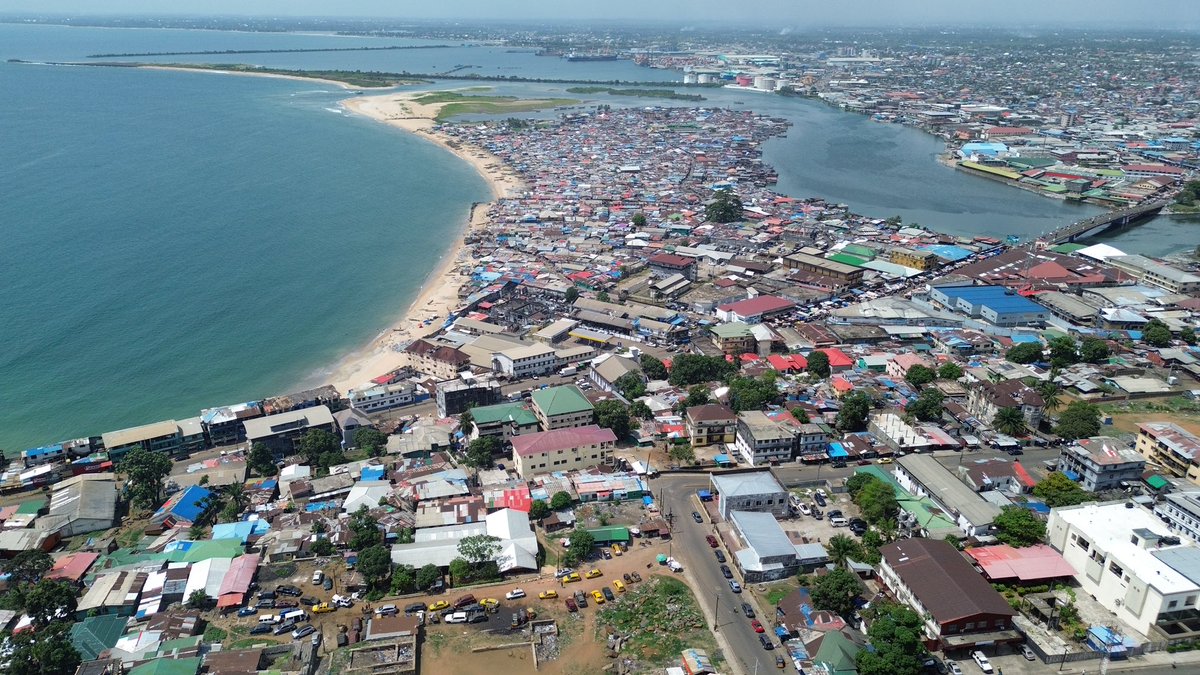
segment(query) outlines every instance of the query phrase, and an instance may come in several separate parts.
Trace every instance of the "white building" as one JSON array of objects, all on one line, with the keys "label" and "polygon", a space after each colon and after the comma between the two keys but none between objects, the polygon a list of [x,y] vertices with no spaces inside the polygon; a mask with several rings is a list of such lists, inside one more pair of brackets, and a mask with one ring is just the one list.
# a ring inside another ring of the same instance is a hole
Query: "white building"
[{"label": "white building", "polygon": [[734,446],[745,462],[753,466],[760,466],[789,461],[793,458],[796,447],[795,434],[788,428],[772,420],[762,411],[746,411],[738,413]]},{"label": "white building", "polygon": [[1194,541],[1200,541],[1200,488],[1186,491],[1172,492],[1162,496],[1162,501],[1155,503],[1153,511],[1173,532],[1185,536]]},{"label": "white building", "polygon": [[[1155,627],[1161,623],[1172,623],[1174,618],[1195,612],[1200,595],[1200,550],[1191,542],[1174,535],[1164,523],[1148,510],[1131,502],[1124,501],[1053,509],[1048,522],[1048,541],[1077,572],[1075,576],[1083,592],[1091,596],[1124,623],[1154,640],[1167,639],[1161,635],[1156,636]],[[1182,638],[1193,633],[1189,630],[1171,638]]]},{"label": "white building", "polygon": [[399,383],[387,385],[380,385],[362,389],[351,389],[347,395],[351,407],[368,413],[386,410],[412,404],[415,399],[415,387],[410,383]]},{"label": "white building", "polygon": [[506,376],[517,379],[552,373],[558,367],[558,359],[554,348],[546,344],[540,343],[509,348],[493,354],[493,370]]},{"label": "white building", "polygon": [[960,480],[932,456],[914,454],[905,456],[896,461],[894,473],[899,484],[914,495],[928,497],[944,511],[948,517],[952,518],[966,536],[980,536],[990,534],[994,520],[1001,512],[1000,507],[985,499]]},{"label": "white building", "polygon": [[450,562],[461,555],[458,549],[458,542],[464,537],[485,534],[499,538],[500,551],[497,557],[497,564],[501,572],[516,570],[537,570],[537,537],[531,528],[528,513],[506,508],[488,514],[483,521],[459,525],[425,528],[416,531],[413,543],[392,545],[391,555],[393,563],[398,565],[405,564],[417,568],[431,563],[440,567],[448,567]]},{"label": "white building", "polygon": [[718,509],[723,518],[728,519],[731,511],[741,511],[768,512],[780,517],[788,515],[789,511],[787,491],[769,470],[727,475],[713,474],[709,477],[713,489],[719,496]]}]

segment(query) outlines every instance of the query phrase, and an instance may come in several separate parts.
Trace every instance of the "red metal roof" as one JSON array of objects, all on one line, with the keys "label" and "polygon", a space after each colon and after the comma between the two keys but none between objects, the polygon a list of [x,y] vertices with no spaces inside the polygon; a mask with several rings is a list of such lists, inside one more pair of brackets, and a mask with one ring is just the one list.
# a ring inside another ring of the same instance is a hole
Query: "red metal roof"
[{"label": "red metal roof", "polygon": [[615,434],[609,429],[593,425],[583,427],[562,429],[520,435],[512,438],[513,452],[521,456],[528,456],[536,453],[551,452],[559,450],[567,450],[583,446],[607,442],[613,442],[617,440]]},{"label": "red metal roof", "polygon": [[84,552],[62,557],[56,560],[50,571],[46,574],[44,578],[55,580],[68,580],[77,582],[81,580],[88,570],[100,556],[98,553]]},{"label": "red metal roof", "polygon": [[718,309],[725,311],[732,312],[744,317],[750,317],[772,312],[783,311],[795,307],[795,303],[783,298],[767,295],[719,306]]},{"label": "red metal roof", "polygon": [[502,498],[502,505],[496,508],[510,508],[527,513],[530,511],[532,500],[528,487],[520,487],[522,488],[505,489]]},{"label": "red metal roof", "polygon": [[1039,544],[1034,546],[1017,549],[1007,545],[1001,545],[967,549],[965,553],[973,559],[983,569],[985,576],[992,580],[1007,579],[1017,579],[1023,582],[1029,582],[1074,576],[1076,572],[1073,568],[1062,556],[1047,545]]},{"label": "red metal roof", "polygon": [[227,574],[223,577],[218,595],[217,607],[224,607],[241,605],[257,570],[260,557],[258,554],[247,554],[234,559]]},{"label": "red metal roof", "polygon": [[853,366],[853,360],[839,349],[831,348],[822,348],[814,351],[820,351],[825,353],[828,357],[829,363],[832,368],[843,368]]}]

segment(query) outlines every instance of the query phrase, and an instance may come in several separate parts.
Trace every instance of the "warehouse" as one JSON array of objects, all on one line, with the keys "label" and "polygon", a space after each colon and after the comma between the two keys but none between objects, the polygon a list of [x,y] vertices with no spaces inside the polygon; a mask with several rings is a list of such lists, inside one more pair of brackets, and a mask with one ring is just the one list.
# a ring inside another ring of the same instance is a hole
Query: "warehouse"
[{"label": "warehouse", "polygon": [[930,298],[940,305],[989,322],[997,326],[1020,326],[1043,323],[1051,313],[1047,309],[1001,286],[985,286],[965,285],[935,287],[930,290]]}]

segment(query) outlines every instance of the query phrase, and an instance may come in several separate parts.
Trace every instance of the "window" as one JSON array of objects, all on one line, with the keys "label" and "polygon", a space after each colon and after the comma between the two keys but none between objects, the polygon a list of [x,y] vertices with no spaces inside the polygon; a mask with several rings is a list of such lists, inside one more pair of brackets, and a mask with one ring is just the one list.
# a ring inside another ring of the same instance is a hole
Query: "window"
[{"label": "window", "polygon": [[1174,600],[1173,600],[1168,603],[1168,609],[1174,609],[1178,606],[1178,601]]},{"label": "window", "polygon": [[971,630],[975,627],[975,623],[973,622],[966,622],[964,625],[964,630]]},{"label": "window", "polygon": [[1187,606],[1193,606],[1196,602],[1197,596],[1194,595],[1186,597],[1184,605]]},{"label": "window", "polygon": [[959,629],[957,624],[948,624],[945,629],[945,632],[950,633],[955,632]]},{"label": "window", "polygon": [[1109,571],[1120,578],[1123,574],[1123,569],[1118,565],[1114,562],[1109,565]]},{"label": "window", "polygon": [[1004,628],[1006,625],[1006,619],[996,619],[994,622],[994,627],[999,628]]}]

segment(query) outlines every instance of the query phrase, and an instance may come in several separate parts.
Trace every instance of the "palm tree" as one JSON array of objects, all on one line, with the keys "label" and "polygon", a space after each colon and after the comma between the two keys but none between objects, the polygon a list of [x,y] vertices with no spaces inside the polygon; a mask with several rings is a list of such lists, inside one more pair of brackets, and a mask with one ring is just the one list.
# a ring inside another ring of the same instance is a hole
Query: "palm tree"
[{"label": "palm tree", "polygon": [[1001,408],[993,418],[992,425],[996,430],[1007,435],[1014,436],[1019,436],[1025,431],[1026,427],[1025,419],[1020,408]]},{"label": "palm tree", "polygon": [[1043,400],[1046,410],[1053,411],[1061,407],[1060,387],[1056,383],[1051,380],[1040,384],[1037,389]]},{"label": "palm tree", "polygon": [[225,487],[224,491],[226,497],[230,503],[235,505],[239,513],[245,509],[248,504],[248,498],[246,494],[244,484],[235,482]]},{"label": "palm tree", "polygon": [[848,536],[839,534],[832,537],[828,540],[826,548],[831,561],[837,565],[843,567],[847,566],[847,561],[852,559],[861,558],[861,547],[857,541]]}]

